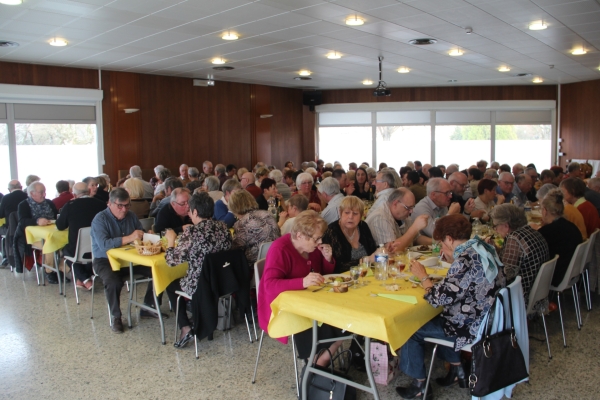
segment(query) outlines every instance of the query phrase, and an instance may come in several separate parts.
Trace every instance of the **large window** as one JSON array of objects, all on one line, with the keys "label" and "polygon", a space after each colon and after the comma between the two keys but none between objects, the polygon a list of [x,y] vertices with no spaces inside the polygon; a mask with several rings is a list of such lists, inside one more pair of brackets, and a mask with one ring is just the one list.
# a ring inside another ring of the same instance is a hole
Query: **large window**
[{"label": "large window", "polygon": [[490,155],[491,135],[491,125],[437,125],[435,132],[435,164],[448,166],[449,164],[456,163],[462,164],[460,168],[467,168],[481,159],[489,160]]},{"label": "large window", "polygon": [[496,125],[496,151],[497,159],[511,166],[518,162],[525,162],[535,164],[538,171],[549,168],[550,167],[547,156],[551,151],[552,142],[551,137],[551,125]]},{"label": "large window", "polygon": [[419,160],[424,164],[430,162],[431,154],[430,150],[431,146],[431,126],[421,126],[408,125],[404,126],[376,126],[376,144],[377,148],[375,169],[380,163],[384,162],[390,167],[394,167],[397,171],[409,161]]},{"label": "large window", "polygon": [[8,141],[8,135],[7,124],[0,123],[0,192],[5,193],[8,182],[11,180],[10,167],[10,161]]},{"label": "large window", "polygon": [[318,157],[329,162],[339,161],[345,169],[348,169],[348,163],[353,162],[360,163],[366,161],[370,163],[372,147],[372,140],[371,127],[355,127],[350,126],[346,127],[324,127],[319,130],[320,142],[320,147],[321,151]]}]

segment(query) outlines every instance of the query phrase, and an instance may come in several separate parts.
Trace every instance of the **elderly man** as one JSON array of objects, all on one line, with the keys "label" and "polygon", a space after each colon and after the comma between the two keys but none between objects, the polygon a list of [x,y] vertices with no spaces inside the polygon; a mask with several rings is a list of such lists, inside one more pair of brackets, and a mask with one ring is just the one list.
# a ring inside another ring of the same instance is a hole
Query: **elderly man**
[{"label": "elderly man", "polygon": [[376,178],[374,182],[375,186],[375,197],[376,199],[369,211],[370,213],[378,208],[383,206],[386,202],[387,198],[396,187],[396,183],[394,175],[389,171],[381,171],[377,173]]},{"label": "elderly man", "polygon": [[233,179],[228,179],[223,185],[222,192],[223,190],[224,195],[221,199],[215,202],[214,208],[214,212],[213,219],[225,222],[228,228],[232,228],[236,220],[235,215],[229,210],[228,205],[229,200],[232,194],[233,193],[238,190],[242,190],[242,186],[237,180]]},{"label": "elderly man", "polygon": [[[68,243],[63,249],[64,255],[72,257],[76,255],[76,249],[79,231],[81,228],[90,227],[95,216],[106,209],[107,205],[98,199],[89,196],[89,190],[86,184],[82,182],[78,182],[73,187],[73,193],[75,198],[64,205],[56,222],[56,226],[58,230],[62,230],[69,229],[68,238]],[[68,264],[73,270],[77,286],[88,290],[92,289],[93,282],[91,278],[93,275],[92,265],[75,263],[73,266],[68,260]]]},{"label": "elderly man", "polygon": [[214,169],[216,174],[217,179],[219,180],[219,191],[222,186],[224,182],[230,178],[227,174],[225,165],[221,164],[217,164]]},{"label": "elderly man", "polygon": [[514,196],[513,189],[515,180],[513,176],[510,172],[502,172],[499,176],[498,181],[498,185],[496,189],[496,193],[503,195],[507,204]]},{"label": "elderly man", "polygon": [[133,178],[139,178],[142,183],[144,190],[143,198],[151,199],[152,198],[154,194],[154,190],[153,186],[142,178],[142,172],[141,168],[137,165],[135,165],[130,168],[130,177]]},{"label": "elderly man", "polygon": [[420,172],[422,172],[428,179],[429,177],[429,169],[433,167],[432,166],[431,164],[424,164],[422,167]]},{"label": "elderly man", "polygon": [[515,182],[516,183],[513,187],[513,191],[514,197],[513,196],[514,204],[519,207],[523,208],[526,202],[530,201],[527,194],[531,189],[533,184],[530,176],[524,173],[517,175]]},{"label": "elderly man", "polygon": [[[143,227],[134,213],[129,210],[131,204],[128,192],[122,188],[116,188],[110,192],[108,208],[96,215],[92,222],[91,228],[93,264],[93,269],[103,282],[111,316],[111,328],[114,333],[123,333],[123,324],[121,319],[120,300],[120,293],[123,286],[123,276],[125,268],[118,272],[113,271],[107,256],[107,251],[131,243],[135,240],[143,238]],[[148,284],[143,303],[148,306],[154,305],[153,284]],[[134,267],[135,273],[150,277],[152,269],[145,267]],[[158,318],[157,314],[141,309],[140,318]]]},{"label": "elderly man", "polygon": [[490,166],[490,169],[494,169],[494,170],[498,171],[498,170],[500,166],[499,162],[495,161],[493,161]]},{"label": "elderly man", "polygon": [[255,183],[255,178],[252,172],[247,172],[243,174],[240,182],[243,189],[244,189],[251,193],[255,198],[261,195],[262,195],[262,190]]},{"label": "elderly man", "polygon": [[596,178],[593,178],[589,179],[587,186],[589,189],[598,193],[600,193],[600,178],[594,177]]},{"label": "elderly man", "polygon": [[189,168],[187,164],[182,164],[181,166],[180,164],[179,171],[180,175],[179,178],[182,182],[183,186],[185,186],[190,182],[189,175]]},{"label": "elderly man", "polygon": [[327,204],[326,208],[321,213],[321,217],[329,224],[338,220],[339,218],[339,206],[345,196],[340,191],[339,181],[332,177],[328,177],[323,180],[319,186],[318,189],[320,196]]},{"label": "elderly man", "polygon": [[469,216],[481,218],[485,212],[481,210],[474,211],[475,205],[475,201],[472,197],[465,201],[464,195],[469,185],[467,177],[461,172],[454,172],[448,179],[452,192],[452,196],[451,203],[458,203],[460,206],[460,211]]},{"label": "elderly man", "polygon": [[427,238],[420,238],[421,244],[431,244],[431,238],[433,234],[436,219],[447,215],[460,214],[460,204],[456,203],[451,204],[452,194],[452,188],[449,182],[441,178],[433,178],[428,181],[427,188],[427,196],[420,201],[415,207],[413,214],[415,218],[422,215],[427,215],[430,217],[425,228],[421,229],[421,234]]},{"label": "elderly man", "polygon": [[448,178],[454,173],[459,171],[459,166],[456,164],[450,164],[446,169],[446,178]]},{"label": "elderly man", "polygon": [[[349,185],[346,172],[342,169],[337,169],[332,172],[332,178],[336,179],[337,180],[339,184],[340,192],[344,195],[352,195],[355,189],[353,185]],[[314,180],[314,175],[313,178]]]},{"label": "elderly man", "polygon": [[164,191],[164,183],[169,177],[173,177],[169,169],[165,168],[164,168],[159,172],[158,177],[159,179],[157,185],[155,186],[154,193],[155,196],[160,194],[160,193]]},{"label": "elderly man", "polygon": [[[58,212],[53,202],[45,198],[46,192],[45,186],[40,181],[35,181],[29,185],[27,189],[28,197],[18,205],[18,225],[15,234],[13,243],[16,273],[22,273],[23,263],[25,254],[31,254],[31,246],[26,244],[25,232],[26,226],[43,226],[53,224],[52,220],[55,220]],[[49,272],[45,271],[46,277],[51,284],[58,284],[59,278],[55,272]],[[45,258],[45,264],[54,266],[54,261],[53,254],[47,254]]]},{"label": "elderly man", "polygon": [[536,190],[547,184],[554,184],[554,181],[556,177],[553,171],[548,169],[544,169],[540,174],[540,179],[537,181],[535,186],[537,186]]},{"label": "elderly man", "polygon": [[499,176],[497,170],[492,168],[486,170],[483,176],[483,179],[488,179],[492,180],[497,181]]},{"label": "elderly man", "polygon": [[213,166],[212,162],[207,160],[203,162],[203,171],[200,175],[199,179],[202,183],[206,177],[214,175],[213,174]]},{"label": "elderly man", "polygon": [[223,192],[219,190],[220,184],[219,179],[215,176],[209,176],[205,178],[203,183],[202,190],[208,193],[209,195],[215,202],[219,200],[223,197]]},{"label": "elderly man", "polygon": [[70,187],[69,182],[64,180],[59,180],[56,184],[56,188],[58,196],[52,200],[58,211],[60,211],[67,202],[73,198],[73,194]]},{"label": "elderly man", "polygon": [[188,215],[189,209],[189,205],[188,203],[191,196],[189,190],[186,188],[175,188],[170,195],[170,203],[160,209],[155,220],[154,229],[157,234],[167,229],[173,229],[177,234],[182,233],[184,229],[192,223]]},{"label": "elderly man", "polygon": [[195,189],[196,189],[202,186],[202,182],[200,182],[199,177],[200,173],[198,169],[194,167],[190,167],[192,168],[188,168],[188,172],[189,182],[184,186],[191,192],[189,193],[193,193]]},{"label": "elderly man", "polygon": [[581,165],[577,162],[573,161],[567,166],[567,174],[566,178],[578,178],[582,177],[581,169]]},{"label": "elderly man", "polygon": [[368,215],[366,221],[377,244],[385,244],[388,250],[392,251],[403,250],[414,244],[415,239],[419,242],[419,231],[427,226],[429,215],[421,215],[413,220],[409,219],[415,206],[415,200],[414,196],[410,190],[406,188],[400,188],[392,190],[384,205]]},{"label": "elderly man", "polygon": [[481,171],[482,175],[483,174],[486,172],[487,166],[488,165],[487,161],[483,160],[481,160],[476,163],[477,168]]},{"label": "elderly man", "polygon": [[170,203],[170,197],[174,189],[183,187],[180,179],[175,177],[170,177],[165,180],[164,185],[164,194],[160,194],[155,196],[151,205],[150,210],[149,217],[156,217],[160,209]]},{"label": "elderly man", "polygon": [[517,163],[513,165],[512,169],[512,173],[515,177],[520,174],[523,173],[524,173],[525,168],[524,167],[521,163]]},{"label": "elderly man", "polygon": [[[18,210],[18,206],[23,200],[27,199],[27,195],[22,189],[21,183],[17,180],[11,180],[8,185],[8,189],[9,193],[3,197],[0,203],[0,218],[4,218],[7,222],[8,218],[12,212],[16,212]],[[2,234],[7,233],[3,231]]]}]

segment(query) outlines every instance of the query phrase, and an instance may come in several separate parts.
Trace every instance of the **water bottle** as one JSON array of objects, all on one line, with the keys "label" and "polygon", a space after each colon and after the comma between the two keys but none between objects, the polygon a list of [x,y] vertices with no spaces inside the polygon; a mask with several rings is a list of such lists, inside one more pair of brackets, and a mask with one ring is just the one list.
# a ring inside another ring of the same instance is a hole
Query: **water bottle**
[{"label": "water bottle", "polygon": [[272,197],[270,197],[267,202],[268,202],[268,210],[273,216],[275,220],[277,220],[278,214],[278,210],[277,208],[275,199]]},{"label": "water bottle", "polygon": [[385,249],[384,244],[379,244],[379,248],[375,251],[375,279],[384,281],[387,280],[387,269],[389,256]]},{"label": "water bottle", "polygon": [[475,217],[473,218],[472,229],[472,238],[474,238],[476,236],[482,236],[482,225],[479,219],[480,218]]},{"label": "water bottle", "polygon": [[524,210],[526,217],[528,221],[531,221],[531,217],[532,207],[530,201],[527,201],[524,206]]}]

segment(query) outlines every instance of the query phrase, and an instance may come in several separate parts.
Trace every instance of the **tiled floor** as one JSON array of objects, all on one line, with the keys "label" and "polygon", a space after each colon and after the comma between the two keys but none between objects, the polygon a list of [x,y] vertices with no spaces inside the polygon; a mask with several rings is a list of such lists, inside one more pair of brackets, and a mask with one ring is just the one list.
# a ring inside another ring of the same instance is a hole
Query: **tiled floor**
[{"label": "tiled floor", "polygon": [[[167,345],[160,344],[159,323],[155,320],[139,320],[134,316],[134,327],[121,335],[112,334],[108,322],[106,305],[100,282],[96,283],[95,318],[90,320],[90,292],[80,292],[81,304],[77,306],[71,283],[67,287],[67,298],[60,296],[56,285],[38,287],[33,273],[26,273],[25,280],[7,270],[0,270],[0,399],[274,399],[294,399],[295,393],[291,349],[269,338],[265,339],[256,384],[250,384],[258,343],[250,344],[244,325],[240,324],[228,333],[216,332],[213,342],[200,341],[200,360],[195,360],[193,346],[180,350],[173,348],[174,314],[166,322]],[[563,349],[558,313],[553,313],[548,320],[554,359],[548,360],[545,343],[531,340],[531,383],[517,386],[514,399],[597,399],[600,365],[600,299],[593,297],[597,308],[589,312],[583,311],[584,326],[581,331],[577,330],[571,295],[566,296],[565,313],[568,347]],[[457,387],[444,389],[434,386],[435,399],[469,399],[468,392]],[[408,377],[400,375],[390,386],[379,386],[380,399],[398,399],[393,387],[408,382]],[[530,335],[543,338],[542,324],[532,324]],[[355,379],[365,381],[366,374],[352,372]],[[441,361],[435,376],[443,375]],[[373,397],[360,394],[360,400]]]}]

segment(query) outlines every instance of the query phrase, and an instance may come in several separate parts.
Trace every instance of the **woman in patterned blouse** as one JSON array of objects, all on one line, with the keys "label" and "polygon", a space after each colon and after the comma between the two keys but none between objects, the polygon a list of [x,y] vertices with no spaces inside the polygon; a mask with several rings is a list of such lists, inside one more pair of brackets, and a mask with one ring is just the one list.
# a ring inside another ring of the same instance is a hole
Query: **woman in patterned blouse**
[{"label": "woman in patterned blouse", "polygon": [[[400,356],[400,369],[414,379],[409,387],[396,387],[397,393],[405,399],[422,398],[425,384],[426,373],[424,365],[424,337],[431,337],[455,342],[454,349],[442,346],[438,350],[438,355],[452,366],[446,378],[437,378],[436,382],[441,386],[448,386],[458,383],[462,389],[466,387],[465,373],[460,362],[459,350],[474,340],[479,330],[480,323],[494,302],[495,295],[499,289],[506,285],[500,261],[493,247],[479,239],[469,239],[472,231],[470,222],[462,215],[455,214],[443,217],[436,222],[433,239],[441,242],[444,255],[452,264],[445,279],[434,285],[421,263],[412,261],[411,271],[421,282],[426,293],[424,297],[433,307],[444,307],[441,314],[423,326],[402,346]],[[427,393],[433,393],[430,388]]]},{"label": "woman in patterned blouse", "polygon": [[[182,290],[190,296],[195,293],[205,257],[208,254],[229,250],[231,246],[231,236],[225,224],[221,221],[216,221],[212,219],[214,208],[214,201],[207,193],[201,192],[192,196],[189,201],[189,215],[194,225],[187,228],[182,234],[177,247],[174,246],[177,235],[172,229],[167,230],[166,235],[168,246],[166,253],[166,261],[171,266],[175,266],[187,261],[189,265],[186,276],[179,280],[173,281],[166,290],[172,305],[176,305],[178,295],[174,292]],[[175,343],[174,347],[184,347],[193,337],[191,330],[191,324],[186,312],[185,302],[180,298],[179,311],[177,318],[177,323],[181,330],[180,340]]]},{"label": "woman in patterned blouse", "polygon": [[249,266],[253,266],[257,259],[260,245],[265,242],[271,242],[280,237],[280,230],[273,216],[270,212],[258,209],[258,204],[252,195],[247,190],[241,190],[233,193],[230,198],[229,203],[229,207],[239,220],[233,225],[234,231],[233,249],[244,249],[247,261]]}]

